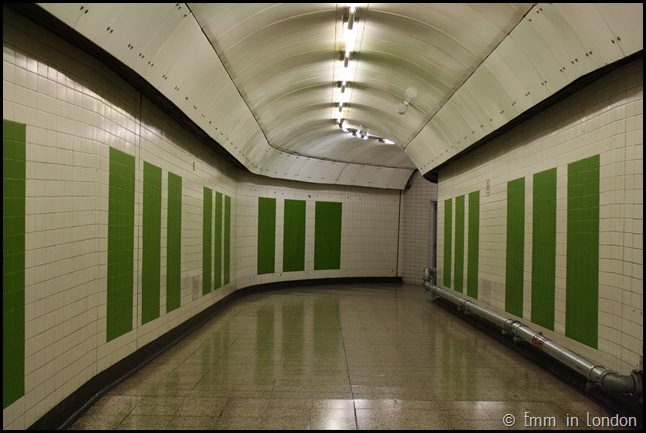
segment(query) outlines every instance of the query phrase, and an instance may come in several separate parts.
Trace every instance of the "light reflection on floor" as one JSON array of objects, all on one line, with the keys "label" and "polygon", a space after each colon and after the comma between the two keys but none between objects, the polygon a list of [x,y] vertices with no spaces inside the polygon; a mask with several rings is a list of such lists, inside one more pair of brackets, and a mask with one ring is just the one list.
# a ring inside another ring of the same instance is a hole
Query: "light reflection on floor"
[{"label": "light reflection on floor", "polygon": [[109,392],[72,424],[70,429],[316,429],[320,430],[415,429],[486,429],[565,428],[575,418],[585,419],[587,413],[596,416],[612,416],[608,409],[520,355],[487,336],[433,302],[421,286],[401,284],[348,284],[285,289],[249,295],[237,301],[194,333]]}]

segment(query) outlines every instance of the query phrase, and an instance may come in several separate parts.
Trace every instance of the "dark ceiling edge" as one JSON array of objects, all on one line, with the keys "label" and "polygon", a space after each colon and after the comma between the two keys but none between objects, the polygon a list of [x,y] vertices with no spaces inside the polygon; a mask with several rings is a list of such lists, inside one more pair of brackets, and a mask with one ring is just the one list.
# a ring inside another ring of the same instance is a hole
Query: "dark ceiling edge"
[{"label": "dark ceiling edge", "polygon": [[46,11],[35,3],[4,3],[3,6],[9,7],[29,20],[34,22],[50,31],[75,47],[87,53],[100,61],[126,81],[137,91],[149,99],[163,111],[196,137],[202,143],[236,168],[249,172],[251,171],[246,167],[224,147],[210,136],[180,109],[151,84],[130,68],[103,49]]},{"label": "dark ceiling edge", "polygon": [[580,77],[554,94],[524,112],[501,127],[477,141],[467,148],[422,175],[427,180],[434,183],[438,183],[439,171],[443,168],[508,132],[542,112],[553,106],[587,86],[596,80],[616,69],[637,59],[643,57],[643,49],[633,54]]}]

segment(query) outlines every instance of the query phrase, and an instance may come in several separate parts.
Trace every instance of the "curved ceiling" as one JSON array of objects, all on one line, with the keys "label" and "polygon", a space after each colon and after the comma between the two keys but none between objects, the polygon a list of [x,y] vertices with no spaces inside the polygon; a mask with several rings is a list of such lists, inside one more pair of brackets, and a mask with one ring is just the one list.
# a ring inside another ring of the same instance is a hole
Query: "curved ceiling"
[{"label": "curved ceiling", "polygon": [[[643,3],[582,4],[536,3],[341,3],[135,3],[131,4],[43,3],[37,5],[125,64],[159,91],[250,171],[260,175],[310,182],[403,189],[414,170],[429,173],[580,78],[643,50]],[[343,38],[350,22],[354,34],[350,42]]]}]

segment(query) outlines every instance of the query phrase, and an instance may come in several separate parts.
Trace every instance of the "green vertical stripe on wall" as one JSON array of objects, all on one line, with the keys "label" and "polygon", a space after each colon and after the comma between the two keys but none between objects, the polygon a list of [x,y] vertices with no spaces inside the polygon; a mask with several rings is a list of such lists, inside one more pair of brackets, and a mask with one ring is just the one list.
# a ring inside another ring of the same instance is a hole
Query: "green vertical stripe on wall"
[{"label": "green vertical stripe on wall", "polygon": [[510,313],[522,318],[523,310],[523,290],[524,268],[524,248],[525,196],[525,179],[522,178],[507,182],[507,228],[506,251],[506,267],[505,310]]},{"label": "green vertical stripe on wall", "polygon": [[211,290],[211,263],[212,245],[211,241],[212,229],[212,210],[213,206],[212,201],[212,189],[205,187],[203,189],[203,243],[203,271],[203,295],[208,294]]},{"label": "green vertical stripe on wall", "polygon": [[142,236],[142,305],[141,318],[142,324],[152,321],[160,316],[160,299],[161,233],[161,197],[162,173],[160,168],[144,161]]},{"label": "green vertical stripe on wall", "polygon": [[215,217],[214,240],[214,289],[220,288],[222,285],[222,226],[223,210],[222,212],[223,204],[222,193],[216,191],[215,202]]},{"label": "green vertical stripe on wall", "polygon": [[455,255],[454,270],[454,290],[461,292],[463,292],[464,266],[464,252],[465,206],[464,195],[456,197],[455,202],[455,246],[454,251]]},{"label": "green vertical stripe on wall", "polygon": [[531,321],[548,329],[554,330],[555,306],[555,281],[556,259],[556,198],[557,176],[556,169],[551,169],[533,175],[533,218],[532,241],[532,264]]},{"label": "green vertical stripe on wall", "polygon": [[285,200],[284,205],[284,226],[283,249],[283,271],[286,272],[304,270],[305,254],[305,230],[306,202],[302,200]]},{"label": "green vertical stripe on wall", "polygon": [[25,360],[25,210],[26,144],[26,125],[3,119],[3,410],[24,395]]},{"label": "green vertical stripe on wall", "polygon": [[182,203],[182,177],[169,172],[168,185],[167,250],[167,313],[180,307],[181,301],[181,225]]},{"label": "green vertical stripe on wall", "polygon": [[134,293],[134,208],[135,186],[135,157],[114,148],[110,148],[109,177],[108,243],[107,280],[107,311],[106,338],[110,341],[132,330]]},{"label": "green vertical stripe on wall", "polygon": [[341,251],[342,217],[342,203],[338,202],[323,202],[317,201],[315,205],[315,233],[314,256],[314,270],[335,269],[340,269]]},{"label": "green vertical stripe on wall", "polygon": [[230,281],[230,263],[231,225],[231,197],[225,195],[224,200],[224,229],[223,262],[223,284],[227,285]]},{"label": "green vertical stripe on wall", "polygon": [[597,348],[598,332],[598,302],[599,262],[599,229],[600,159],[598,155],[568,164],[567,234],[566,313],[565,332],[567,336],[591,347]]},{"label": "green vertical stripe on wall", "polygon": [[479,235],[480,213],[480,202],[479,191],[475,191],[469,194],[468,215],[468,250],[467,255],[468,259],[467,270],[467,295],[473,298],[477,299],[478,295],[479,250]]},{"label": "green vertical stripe on wall", "polygon": [[257,270],[258,274],[274,273],[275,269],[275,246],[276,224],[276,199],[270,198],[259,197],[258,206],[259,206],[258,215],[258,235],[257,258]]},{"label": "green vertical stripe on wall", "polygon": [[452,252],[452,223],[453,219],[452,204],[452,199],[446,199],[444,203],[444,260],[443,283],[444,287],[451,288],[451,280],[452,260],[451,256]]}]

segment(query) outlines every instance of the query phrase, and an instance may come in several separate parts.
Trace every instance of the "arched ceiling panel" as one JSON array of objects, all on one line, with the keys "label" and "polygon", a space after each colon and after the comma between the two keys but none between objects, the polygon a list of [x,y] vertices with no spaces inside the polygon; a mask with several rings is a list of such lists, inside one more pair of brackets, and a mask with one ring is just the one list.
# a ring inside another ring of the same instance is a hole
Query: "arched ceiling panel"
[{"label": "arched ceiling panel", "polygon": [[[332,99],[331,96],[332,82],[323,81],[320,77],[322,69],[328,71],[326,78],[329,76],[329,72],[333,66],[333,61],[328,61],[321,65],[319,63],[303,65],[299,67],[299,75],[286,74],[280,73],[280,70],[272,71],[270,67],[264,71],[257,86],[262,89],[262,93],[258,93],[258,98],[255,102],[257,111],[261,111],[275,103],[279,99],[286,95],[301,94],[305,97],[315,97],[318,102],[328,102],[331,104]],[[321,101],[321,94],[330,93],[328,101]],[[275,113],[269,111],[262,116],[280,115],[282,113]]]},{"label": "arched ceiling panel", "polygon": [[[301,175],[300,180],[309,181],[317,183],[330,183],[334,184],[343,170],[349,165],[347,164],[334,161],[328,161],[317,159],[307,158],[306,162],[301,168],[300,173]],[[357,166],[351,165],[349,166],[356,170],[361,170],[362,166]]]},{"label": "arched ceiling panel", "polygon": [[549,89],[560,89],[574,79],[593,69],[588,65],[580,67],[587,59],[576,40],[570,41],[561,31],[565,30],[563,23],[554,23],[552,7],[544,8],[539,6],[533,12],[525,25],[519,28],[519,32],[523,32],[525,40],[534,40],[533,51],[526,53],[531,56],[543,79],[541,85],[545,87],[548,95],[552,93]]},{"label": "arched ceiling panel", "polygon": [[[624,23],[613,20],[613,28],[595,3],[588,3],[587,7],[574,3],[555,3],[543,7],[542,13],[546,13],[551,20],[556,23],[554,27],[564,35],[564,40],[567,45],[573,47],[572,53],[581,57],[588,53],[594,68],[598,68],[631,54],[636,51],[622,53],[613,32],[628,34],[628,39],[634,41],[634,34],[643,34],[643,5],[638,3],[631,4],[621,3],[608,4],[608,8],[603,8],[604,10],[613,9],[612,14],[616,13],[623,16]],[[634,16],[638,12],[640,25],[628,27],[626,25],[634,21]],[[577,69],[578,65],[562,65],[562,66]],[[643,40],[640,38],[639,49],[643,49]],[[593,69],[579,71],[583,74],[593,70]]]},{"label": "arched ceiling panel", "polygon": [[[520,3],[359,3],[353,16],[347,3],[230,3],[44,4],[40,6],[139,74],[254,174],[311,182],[403,189],[413,170],[432,171],[587,74],[643,50],[643,4]],[[345,128],[366,130],[377,136],[395,141],[395,145],[380,144],[377,139],[361,140],[340,129],[340,117]],[[344,63],[344,27],[353,22],[356,46]],[[342,78],[348,80],[343,93],[337,84]]]},{"label": "arched ceiling panel", "polygon": [[[164,41],[164,34],[168,35],[185,17],[180,8],[173,4],[165,4],[159,8],[152,10],[144,4],[133,4],[126,7],[121,6],[121,11],[114,21],[105,23],[106,17],[102,14],[103,10],[96,11],[93,4],[89,4],[87,18],[92,21],[91,38],[108,52],[113,53],[128,60],[137,73],[144,75],[153,70],[155,66],[153,59],[157,51],[158,44]],[[105,34],[109,35],[106,39]]]},{"label": "arched ceiling panel", "polygon": [[[101,44],[105,44],[112,36],[119,37],[120,33],[123,37],[124,33],[119,31],[114,25],[122,15],[126,5],[122,5],[117,7],[113,4],[107,3],[93,3],[91,4],[80,4],[77,9],[78,15],[75,28],[80,32],[91,36],[91,38]],[[114,34],[116,29],[116,35]]]},{"label": "arched ceiling panel", "polygon": [[471,77],[469,93],[469,100],[476,102],[479,108],[479,116],[482,127],[487,133],[492,132],[500,124],[505,121],[501,113],[509,103],[510,99],[508,87],[510,83],[502,78],[507,75],[506,65],[503,65],[505,72],[500,72],[500,64],[495,60],[496,56],[490,56],[487,60],[486,64],[480,69],[480,73]]},{"label": "arched ceiling panel", "polygon": [[340,172],[338,178],[345,183],[347,183],[358,186],[372,186],[378,173],[379,167],[364,166],[360,166],[358,169],[352,170],[347,167],[344,167],[344,171]]},{"label": "arched ceiling panel", "polygon": [[[155,66],[147,73],[146,78],[159,89],[169,89],[176,93],[176,88],[187,74],[204,72],[178,62],[178,57],[184,53],[191,56],[194,52],[193,47],[197,28],[191,16],[183,17],[174,27],[168,27],[165,32],[168,36],[158,44],[157,50],[149,54]],[[216,57],[211,54],[197,61],[209,64],[208,69],[212,71],[211,82],[218,83],[222,87],[224,83],[229,81],[226,71]],[[209,50],[205,41],[199,45]]]},{"label": "arched ceiling panel", "polygon": [[643,3],[635,3],[631,4],[621,3],[594,3],[594,6],[611,31],[616,45],[621,49],[624,57],[643,49]]},{"label": "arched ceiling panel", "polygon": [[[301,26],[299,19],[311,14],[327,17],[331,14],[330,19],[335,20],[337,4],[331,3],[188,3],[189,7],[204,29],[213,29],[212,36],[217,36],[218,45],[227,50],[250,39],[258,41],[264,37],[263,31],[270,26],[277,25],[286,21],[291,21],[297,26]],[[283,35],[285,29],[277,33]],[[329,24],[334,25],[334,20]]]},{"label": "arched ceiling panel", "polygon": [[[361,62],[361,53],[366,52],[377,51],[374,46],[379,40],[386,40],[401,41],[401,33],[408,34],[409,38],[408,42],[422,51],[417,51],[416,56],[423,56],[426,61],[437,62],[443,57],[450,59],[449,63],[455,66],[455,72],[463,72],[474,68],[474,62],[480,52],[467,46],[435,26],[436,22],[421,22],[417,18],[391,14],[381,13],[377,10],[371,9],[366,15],[365,21],[360,21],[361,25],[369,26],[363,35],[361,44],[359,48],[359,58]],[[429,57],[431,53],[440,54],[435,57]]]},{"label": "arched ceiling panel", "polygon": [[[219,45],[222,52],[226,54],[231,69],[234,73],[234,81],[238,78],[253,83],[257,73],[274,64],[282,64],[292,58],[304,55],[309,57],[304,60],[297,60],[290,66],[303,65],[310,62],[325,61],[334,58],[334,52],[330,52],[330,47],[334,42],[334,10],[330,13],[305,15],[278,22],[261,30],[247,34],[243,40],[231,46]],[[207,28],[206,32],[215,32],[215,29]],[[282,68],[289,72],[292,68]]]},{"label": "arched ceiling panel", "polygon": [[[493,130],[485,119],[486,114],[479,102],[479,95],[476,80],[470,80],[469,84],[465,85],[464,89],[452,102],[456,104],[456,109],[463,114],[468,128],[464,133],[469,137],[469,141],[476,141],[482,138]],[[469,145],[465,143],[465,146]]]}]

